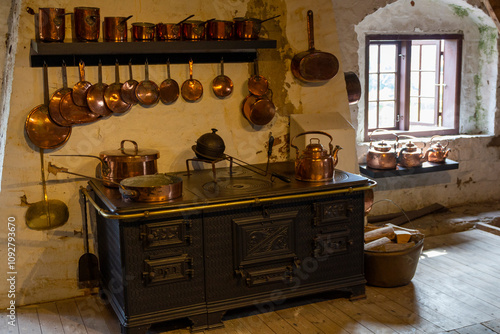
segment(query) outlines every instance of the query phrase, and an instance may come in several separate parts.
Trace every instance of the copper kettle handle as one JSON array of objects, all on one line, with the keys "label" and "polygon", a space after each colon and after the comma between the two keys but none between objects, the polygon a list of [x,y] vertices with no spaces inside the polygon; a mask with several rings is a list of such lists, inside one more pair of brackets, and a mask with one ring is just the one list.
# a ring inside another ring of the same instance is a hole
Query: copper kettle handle
[{"label": "copper kettle handle", "polygon": [[372,140],[371,136],[376,132],[383,132],[394,135],[396,137],[395,146],[394,148],[396,149],[398,144],[399,138],[399,136],[395,133],[391,131],[384,129],[375,129],[368,135],[370,143],[370,149],[372,146]]},{"label": "copper kettle handle", "polygon": [[122,140],[120,145],[120,149],[123,154],[126,155],[131,155],[126,153],[125,154],[124,148],[124,144],[125,142],[129,142],[133,144],[134,146],[135,153],[132,155],[137,155],[138,153],[138,145],[135,141],[131,140]]},{"label": "copper kettle handle", "polygon": [[[419,138],[418,138],[414,136],[408,135],[400,135],[400,137],[403,137],[408,138],[415,141],[419,141],[420,143]],[[426,147],[426,143],[424,142],[422,142],[423,146],[420,148],[422,151],[423,153],[423,149]],[[419,147],[416,145],[415,145],[415,146]]]},{"label": "copper kettle handle", "polygon": [[296,149],[296,155],[298,159],[299,154],[299,150],[297,146],[293,144],[293,141],[298,137],[308,134],[319,134],[324,135],[330,138],[329,147],[329,154],[331,155],[333,151],[333,143],[332,145],[333,138],[331,135],[325,132],[321,131],[309,131],[301,133],[293,137],[290,143],[291,147],[292,147]]},{"label": "copper kettle handle", "polygon": [[[431,147],[432,145],[433,140],[434,142],[434,138],[439,137],[443,137],[439,135],[435,135],[433,136],[432,136],[429,142],[429,146]],[[445,139],[446,143],[447,144],[443,146],[443,149],[446,149],[449,144],[449,140],[447,139]]]}]

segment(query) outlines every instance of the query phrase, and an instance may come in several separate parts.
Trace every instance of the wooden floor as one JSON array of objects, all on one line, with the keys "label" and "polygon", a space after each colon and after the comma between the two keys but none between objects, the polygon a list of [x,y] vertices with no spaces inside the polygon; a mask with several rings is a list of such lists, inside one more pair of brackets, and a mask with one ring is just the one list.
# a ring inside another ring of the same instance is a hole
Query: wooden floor
[{"label": "wooden floor", "polygon": [[[288,334],[301,333],[454,333],[466,334],[487,333],[500,333],[500,246],[500,237],[480,230],[469,231],[426,238],[424,254],[420,260],[415,277],[409,285],[396,288],[383,288],[367,287],[367,299],[353,301],[343,298],[331,299],[320,297],[289,301],[278,309],[265,313],[249,310],[228,313],[225,318],[225,328],[204,332],[211,334],[242,333],[284,333]],[[111,309],[95,296],[91,296],[18,308],[18,327],[7,326],[4,316],[0,325],[0,333],[14,333],[18,334],[35,333],[51,334],[108,333],[120,333],[120,327]],[[153,334],[166,333],[172,334],[189,333],[184,322],[154,325],[149,333]]]}]

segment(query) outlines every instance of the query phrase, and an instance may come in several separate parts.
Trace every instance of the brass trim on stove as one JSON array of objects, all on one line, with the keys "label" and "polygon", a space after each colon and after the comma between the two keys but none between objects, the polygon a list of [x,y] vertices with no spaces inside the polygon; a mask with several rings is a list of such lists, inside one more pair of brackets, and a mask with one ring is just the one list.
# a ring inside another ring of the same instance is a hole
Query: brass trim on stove
[{"label": "brass trim on stove", "polygon": [[102,208],[98,205],[90,195],[87,189],[83,187],[79,189],[87,198],[101,216],[110,219],[129,219],[144,218],[173,213],[177,213],[229,207],[237,205],[245,205],[258,204],[277,201],[278,200],[288,200],[304,198],[315,196],[321,196],[370,190],[378,184],[374,181],[369,179],[369,185],[357,187],[351,187],[339,189],[309,193],[303,193],[290,195],[276,196],[261,198],[257,198],[245,200],[234,201],[223,203],[216,203],[179,208],[175,208],[152,211],[144,211],[139,213],[121,214],[117,214]]}]

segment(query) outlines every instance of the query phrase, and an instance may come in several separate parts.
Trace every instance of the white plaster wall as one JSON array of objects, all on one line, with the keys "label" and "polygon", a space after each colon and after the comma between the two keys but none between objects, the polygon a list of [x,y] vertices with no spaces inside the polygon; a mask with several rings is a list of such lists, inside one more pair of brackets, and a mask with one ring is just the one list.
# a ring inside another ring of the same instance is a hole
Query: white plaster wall
[{"label": "white plaster wall", "polygon": [[[291,59],[294,54],[307,49],[306,13],[309,8],[315,11],[316,45],[318,49],[336,54],[340,53],[332,4],[329,0],[319,0],[310,5],[298,0],[269,0],[264,2],[255,0],[217,0],[210,2],[199,0],[188,1],[124,0],[117,7],[115,2],[88,0],[84,5],[101,7],[101,17],[135,15],[130,21],[177,22],[191,13],[201,19],[218,18],[223,19],[250,14],[262,18],[278,14],[283,15],[277,20],[263,24],[265,36],[278,40],[278,49],[259,51],[260,73],[269,79],[278,113],[271,123],[260,128],[252,127],[241,114],[240,105],[247,93],[246,83],[254,68],[247,63],[225,64],[225,73],[234,81],[235,89],[232,96],[223,100],[217,99],[210,90],[210,81],[219,74],[218,64],[194,64],[194,77],[204,85],[205,91],[203,98],[196,103],[186,103],[180,98],[175,104],[167,106],[159,104],[153,108],[134,107],[126,114],[111,117],[89,125],[75,126],[68,142],[62,147],[46,154],[46,163],[50,161],[78,173],[92,174],[95,166],[93,159],[51,157],[49,153],[66,154],[98,154],[101,150],[118,148],[121,139],[136,140],[141,147],[158,149],[161,155],[157,165],[162,173],[185,169],[185,159],[193,157],[191,147],[197,138],[215,126],[226,143],[226,153],[252,163],[265,161],[265,144],[271,130],[276,139],[273,160],[288,160],[288,114],[295,113],[339,112],[346,117],[349,113],[343,76],[338,76],[323,85],[311,87],[301,84],[293,77],[289,69]],[[5,238],[7,217],[15,217],[17,222],[17,290],[16,303],[20,305],[70,297],[84,293],[76,287],[77,262],[83,251],[82,238],[73,232],[81,229],[81,218],[77,191],[86,181],[65,182],[66,175],[49,176],[48,197],[64,201],[69,207],[70,219],[63,227],[47,231],[34,231],[27,228],[24,221],[25,207],[20,206],[20,197],[26,195],[29,202],[41,201],[42,197],[38,151],[25,139],[24,122],[31,109],[43,102],[42,81],[42,69],[29,67],[29,44],[34,35],[33,17],[22,10],[20,18],[20,30],[11,100],[11,111],[8,123],[6,152],[0,197],[1,240]],[[82,2],[75,0],[24,0],[21,8],[64,7],[69,12]],[[62,85],[60,68],[49,68],[49,89],[52,93]],[[150,79],[158,83],[166,78],[166,66],[150,65]],[[172,65],[172,77],[181,83],[189,77],[187,65]],[[114,67],[104,67],[103,80],[108,83],[114,82]],[[68,81],[70,85],[78,81],[77,68],[68,68]],[[97,68],[87,67],[86,80],[97,82]],[[143,78],[143,66],[134,66],[134,76],[137,80]],[[6,294],[0,294],[0,307],[5,307],[8,302]],[[121,78],[128,78],[127,68],[123,66],[120,72]],[[0,280],[0,291],[6,291],[7,281]],[[68,17],[67,24],[67,36],[71,36]],[[5,245],[1,244],[0,249],[5,254]],[[1,261],[3,269],[6,261]]]}]

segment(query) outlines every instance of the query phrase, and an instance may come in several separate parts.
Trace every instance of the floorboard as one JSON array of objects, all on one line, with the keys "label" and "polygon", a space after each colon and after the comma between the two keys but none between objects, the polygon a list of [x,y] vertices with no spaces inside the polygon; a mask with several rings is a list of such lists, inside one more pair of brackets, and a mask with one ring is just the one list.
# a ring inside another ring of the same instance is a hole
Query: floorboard
[{"label": "floorboard", "polygon": [[[386,288],[366,286],[366,299],[351,301],[344,298],[330,299],[326,296],[306,298],[297,302],[289,301],[267,312],[239,310],[229,312],[224,318],[224,327],[202,332],[206,334],[349,334],[421,333],[434,334],[487,334],[500,333],[500,260],[500,236],[479,230],[468,231],[426,238],[424,252],[420,259],[415,276],[410,283],[402,287]],[[17,327],[7,325],[7,310],[1,311],[0,334],[120,334],[120,325],[112,308],[97,296],[83,297],[17,308]],[[159,324],[154,326],[148,334],[189,334],[189,329],[184,325],[163,327]]]}]

